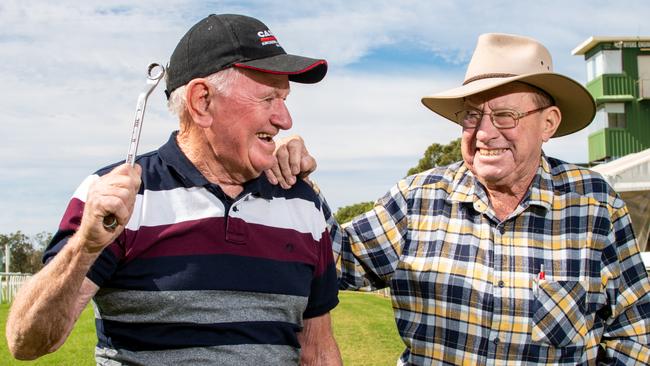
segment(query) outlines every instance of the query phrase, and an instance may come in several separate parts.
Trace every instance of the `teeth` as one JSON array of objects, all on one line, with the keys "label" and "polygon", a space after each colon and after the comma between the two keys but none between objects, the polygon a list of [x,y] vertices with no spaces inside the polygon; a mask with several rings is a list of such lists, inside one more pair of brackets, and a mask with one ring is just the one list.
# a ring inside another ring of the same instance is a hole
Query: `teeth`
[{"label": "teeth", "polygon": [[273,135],[265,133],[258,133],[255,135],[259,138],[271,142],[273,138]]},{"label": "teeth", "polygon": [[507,150],[505,149],[479,149],[479,153],[483,156],[496,156],[501,154]]}]

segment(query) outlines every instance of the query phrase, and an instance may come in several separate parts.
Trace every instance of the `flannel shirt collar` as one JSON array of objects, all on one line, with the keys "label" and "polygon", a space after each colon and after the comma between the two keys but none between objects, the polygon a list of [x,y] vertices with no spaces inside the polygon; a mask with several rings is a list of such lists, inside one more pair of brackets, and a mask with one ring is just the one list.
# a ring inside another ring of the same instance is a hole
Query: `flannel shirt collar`
[{"label": "flannel shirt collar", "polygon": [[[453,176],[451,191],[447,201],[472,204],[476,211],[483,214],[487,213],[490,209],[489,199],[484,188],[464,163]],[[519,205],[515,211],[515,215],[524,210],[530,205],[534,205],[542,207],[549,211],[552,207],[554,194],[554,183],[547,157],[542,153],[540,160],[540,164],[527,194]]]}]

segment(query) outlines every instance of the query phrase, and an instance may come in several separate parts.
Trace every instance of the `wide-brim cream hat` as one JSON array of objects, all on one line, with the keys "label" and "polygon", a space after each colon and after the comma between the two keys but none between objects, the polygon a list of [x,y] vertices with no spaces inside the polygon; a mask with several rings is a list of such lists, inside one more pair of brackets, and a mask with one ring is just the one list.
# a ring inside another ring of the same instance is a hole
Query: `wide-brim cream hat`
[{"label": "wide-brim cream hat", "polygon": [[541,89],[550,95],[562,114],[561,123],[553,137],[564,136],[580,130],[588,125],[595,115],[596,109],[593,98],[583,85],[570,78],[553,72],[551,55],[541,43],[531,38],[506,34],[488,33],[480,36],[466,73],[463,86],[422,98],[422,104],[438,114],[456,123],[455,113],[463,109],[464,98],[491,89],[516,81],[525,83]]}]

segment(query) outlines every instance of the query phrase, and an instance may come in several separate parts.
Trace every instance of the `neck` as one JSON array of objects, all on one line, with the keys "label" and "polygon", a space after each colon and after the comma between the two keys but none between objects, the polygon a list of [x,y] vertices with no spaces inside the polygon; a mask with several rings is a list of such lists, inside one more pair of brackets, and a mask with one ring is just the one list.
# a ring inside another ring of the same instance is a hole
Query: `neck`
[{"label": "neck", "polygon": [[489,199],[489,201],[498,219],[502,221],[513,213],[528,191],[534,175],[528,179],[520,181],[512,185],[505,185],[491,184],[488,182],[481,182],[484,186]]},{"label": "neck", "polygon": [[510,215],[516,208],[519,204],[523,198],[524,194],[514,194],[496,190],[492,190],[486,187],[487,193],[489,200],[497,218],[502,221]]},{"label": "neck", "polygon": [[220,160],[218,156],[212,148],[210,143],[201,129],[192,127],[185,129],[181,129],[177,136],[177,142],[180,149],[197,169],[201,172],[208,181],[219,186],[227,195],[233,198],[240,194],[243,190],[243,184],[246,180],[242,177],[232,175]]}]

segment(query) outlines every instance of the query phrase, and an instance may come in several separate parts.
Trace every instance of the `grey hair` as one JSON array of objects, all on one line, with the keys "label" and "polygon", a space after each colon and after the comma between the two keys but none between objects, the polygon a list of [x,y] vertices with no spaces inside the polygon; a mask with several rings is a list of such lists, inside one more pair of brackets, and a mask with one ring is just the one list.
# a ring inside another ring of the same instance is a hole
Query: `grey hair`
[{"label": "grey hair", "polygon": [[[238,69],[234,67],[231,67],[206,76],[205,78],[216,90],[219,94],[227,96],[231,93],[234,82],[242,72]],[[185,96],[186,92],[186,84],[175,89],[171,94],[168,100],[168,110],[173,114],[177,116],[181,119],[186,109],[186,100]]]},{"label": "grey hair", "polygon": [[555,102],[553,98],[545,91],[539,88],[533,87],[535,90],[533,91],[532,100],[536,107],[540,108],[555,105]]},{"label": "grey hair", "polygon": [[515,83],[523,85],[530,89],[532,102],[534,103],[536,107],[540,108],[555,105],[554,98],[548,93],[544,90],[539,87],[523,82],[517,82],[519,81],[513,83]]}]

